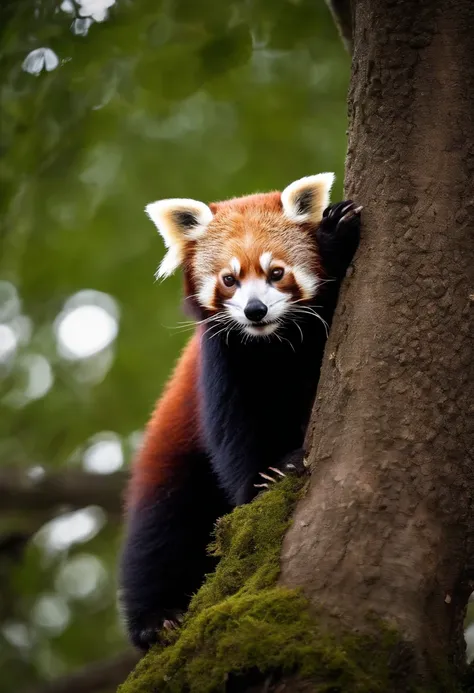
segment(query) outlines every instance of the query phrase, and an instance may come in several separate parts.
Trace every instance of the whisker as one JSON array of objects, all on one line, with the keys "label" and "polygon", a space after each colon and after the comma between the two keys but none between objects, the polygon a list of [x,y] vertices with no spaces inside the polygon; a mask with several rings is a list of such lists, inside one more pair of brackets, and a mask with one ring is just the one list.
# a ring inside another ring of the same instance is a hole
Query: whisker
[{"label": "whisker", "polygon": [[[305,298],[301,298],[293,301],[292,302],[290,305],[290,307],[297,303],[306,302],[310,299]],[[321,308],[324,306],[318,305],[314,306],[310,306],[312,307],[317,308]],[[301,306],[304,307],[311,307],[309,306]]]},{"label": "whisker", "polygon": [[295,353],[296,353],[293,345],[290,340],[282,336],[280,336],[280,339],[288,343],[293,351]]},{"label": "whisker", "polygon": [[219,314],[214,314],[216,315],[212,315],[207,318],[204,319],[196,322],[196,324],[205,324],[214,321],[218,321],[223,317]]},{"label": "whisker", "polygon": [[279,299],[268,305],[268,308],[270,308],[276,305],[277,305],[282,302],[287,302],[287,298],[285,297],[281,299]]},{"label": "whisker", "polygon": [[[326,337],[328,337],[329,331],[329,326],[327,322],[315,310],[308,307],[295,307],[292,312],[299,312],[303,315],[313,316],[317,318],[323,324],[326,333]],[[288,312],[289,313],[291,312],[291,308]]]},{"label": "whisker", "polygon": [[[296,353],[293,345],[291,341],[281,335],[276,331],[269,335],[269,339],[272,337],[276,337],[281,343],[286,342],[289,344],[294,353]],[[277,329],[284,325],[285,323],[284,319],[280,318],[276,320],[278,327]]]},{"label": "whisker", "polygon": [[297,306],[293,305],[289,307],[289,310],[303,311],[312,312],[316,312],[315,308],[322,308],[322,306],[307,306],[301,305]]},{"label": "whisker", "polygon": [[200,325],[213,323],[213,322],[217,323],[221,322],[225,319],[227,319],[227,316],[223,316],[219,314],[208,317],[202,320],[196,321],[185,321],[181,322],[174,326],[167,326],[167,329],[178,331],[185,331]]},{"label": "whisker", "polygon": [[[222,332],[226,329],[227,329],[227,320],[223,320],[221,319],[217,321],[215,321],[225,325],[225,326],[213,334],[211,335],[210,340],[211,339]],[[210,324],[208,328],[202,333],[201,338],[201,344],[203,339],[207,334],[207,333],[214,329],[214,328],[218,326],[214,324]]]},{"label": "whisker", "polygon": [[234,319],[231,316],[223,314],[225,315],[222,315],[219,321],[222,326],[223,324],[223,327],[211,336],[213,337],[222,332],[226,330],[231,330],[235,323]]},{"label": "whisker", "polygon": [[287,312],[290,314],[297,314],[302,316],[307,315],[314,315],[312,316],[319,314],[315,311],[306,309],[299,308],[295,308],[295,309]]},{"label": "whisker", "polygon": [[299,331],[301,336],[301,343],[303,343],[303,338],[304,340],[303,333],[300,326],[299,325],[296,321],[296,320],[291,321],[295,324]]},{"label": "whisker", "polygon": [[[225,326],[213,334],[211,335],[210,339],[212,339],[228,329],[227,325]],[[209,329],[211,329],[210,327]]]},{"label": "whisker", "polygon": [[327,278],[325,279],[318,279],[318,284],[332,283],[333,282],[337,281],[337,278]]}]

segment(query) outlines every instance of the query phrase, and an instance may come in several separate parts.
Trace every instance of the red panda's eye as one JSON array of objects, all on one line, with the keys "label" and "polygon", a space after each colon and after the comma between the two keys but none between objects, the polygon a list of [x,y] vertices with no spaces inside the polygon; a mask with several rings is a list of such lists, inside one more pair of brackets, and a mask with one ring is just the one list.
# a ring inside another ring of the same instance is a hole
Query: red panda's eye
[{"label": "red panda's eye", "polygon": [[282,279],[284,275],[284,271],[285,272],[283,268],[273,268],[270,273],[270,279],[273,281],[278,281]]},{"label": "red panda's eye", "polygon": [[225,275],[221,278],[223,282],[226,287],[230,288],[234,286],[236,282],[235,278],[231,275]]}]

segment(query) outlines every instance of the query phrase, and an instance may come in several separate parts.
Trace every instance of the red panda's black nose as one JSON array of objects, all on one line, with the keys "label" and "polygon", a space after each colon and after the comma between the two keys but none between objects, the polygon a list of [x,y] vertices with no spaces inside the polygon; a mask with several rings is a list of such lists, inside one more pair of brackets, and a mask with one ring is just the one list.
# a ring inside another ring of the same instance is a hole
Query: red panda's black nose
[{"label": "red panda's black nose", "polygon": [[250,299],[247,304],[244,310],[245,316],[250,320],[255,322],[259,322],[264,318],[268,311],[267,306],[263,302],[258,299]]}]

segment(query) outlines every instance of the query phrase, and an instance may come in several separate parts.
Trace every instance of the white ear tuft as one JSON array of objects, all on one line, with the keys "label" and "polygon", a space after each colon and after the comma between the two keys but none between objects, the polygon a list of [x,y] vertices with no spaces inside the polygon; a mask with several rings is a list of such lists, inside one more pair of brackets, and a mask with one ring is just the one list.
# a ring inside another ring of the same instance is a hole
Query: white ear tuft
[{"label": "white ear tuft", "polygon": [[166,278],[172,274],[181,265],[183,258],[182,249],[175,245],[174,245],[169,248],[155,273],[155,277],[157,280]]},{"label": "white ear tuft", "polygon": [[321,221],[323,211],[329,205],[330,193],[335,177],[333,173],[322,173],[316,175],[304,177],[288,185],[281,194],[281,200],[285,215],[292,221],[299,223],[309,222],[318,223]]},{"label": "white ear tuft", "polygon": [[160,233],[168,250],[156,274],[157,278],[164,278],[172,274],[183,261],[184,249],[187,241],[197,240],[205,234],[208,226],[213,218],[212,212],[208,206],[202,202],[190,199],[177,198],[162,200],[148,204],[145,211]]}]

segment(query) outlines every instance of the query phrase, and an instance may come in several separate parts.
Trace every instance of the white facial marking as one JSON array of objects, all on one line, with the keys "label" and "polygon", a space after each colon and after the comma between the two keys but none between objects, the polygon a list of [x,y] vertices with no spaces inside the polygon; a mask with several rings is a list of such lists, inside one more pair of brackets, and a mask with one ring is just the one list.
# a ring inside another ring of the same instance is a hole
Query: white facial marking
[{"label": "white facial marking", "polygon": [[235,257],[233,257],[230,261],[230,266],[232,270],[237,277],[240,275],[241,267],[239,260]]},{"label": "white facial marking", "polygon": [[268,272],[272,259],[272,253],[268,252],[264,252],[260,257],[259,259],[261,268],[262,268],[264,272]]},{"label": "white facial marking", "polygon": [[296,282],[301,290],[302,296],[305,300],[312,298],[316,293],[319,282],[317,276],[303,268],[293,267],[292,272]]},{"label": "white facial marking", "polygon": [[266,324],[261,327],[256,327],[249,325],[244,328],[247,333],[253,336],[266,336],[271,334],[277,330],[279,324],[275,323]]},{"label": "white facial marking", "polygon": [[215,276],[209,275],[204,277],[201,281],[197,296],[199,302],[202,306],[207,308],[212,309],[214,301],[216,285],[217,281]]},{"label": "white facial marking", "polygon": [[[264,279],[250,279],[242,282],[240,286],[236,290],[231,299],[225,302],[226,307],[230,315],[238,324],[242,326],[245,332],[253,336],[263,336],[268,335],[275,331],[279,326],[278,321],[284,314],[290,300],[290,296],[272,286]],[[244,310],[250,299],[258,299],[264,303],[267,307],[268,311],[261,324],[255,324],[245,316]]]}]

